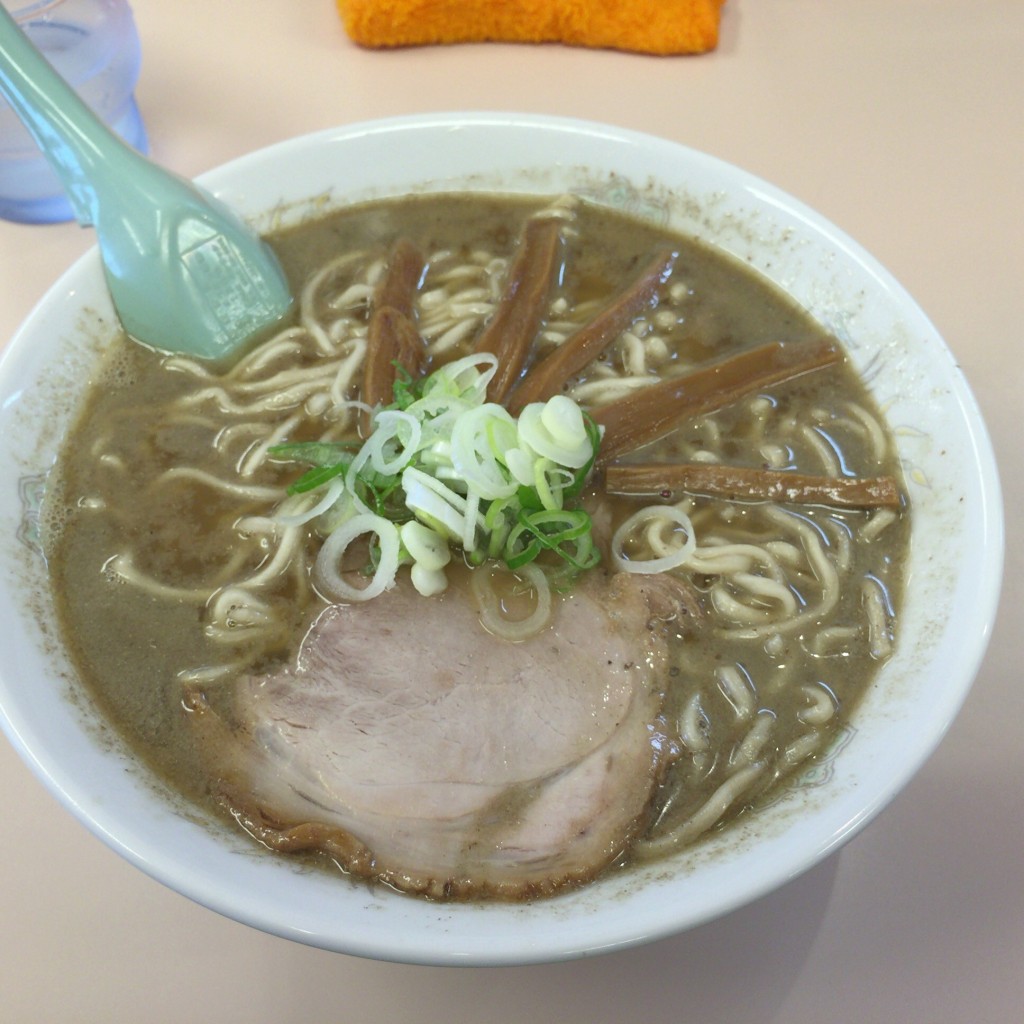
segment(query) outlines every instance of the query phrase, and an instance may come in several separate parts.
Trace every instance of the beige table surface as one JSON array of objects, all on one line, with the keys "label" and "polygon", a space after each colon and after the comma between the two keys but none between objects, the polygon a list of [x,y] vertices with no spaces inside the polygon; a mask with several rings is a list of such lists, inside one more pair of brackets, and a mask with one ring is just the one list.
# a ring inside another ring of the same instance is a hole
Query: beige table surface
[{"label": "beige table surface", "polygon": [[[815,1022],[1011,1022],[1024,1020],[1024,670],[1020,656],[1024,619],[1024,462],[1021,425],[1024,268],[1024,4],[1019,0],[729,0],[719,51],[696,59],[662,59],[552,47],[477,46],[384,53],[362,51],[347,41],[330,0],[134,0],[145,56],[138,96],[159,161],[189,176],[289,136],[371,117],[455,109],[521,110],[599,119],[669,137],[738,164],[802,198],[851,234],[892,270],[932,317],[967,373],[993,434],[1009,509],[1007,571],[1001,615],[976,685],[946,740],[908,789],[862,835],[818,867],[759,902],[687,934],[597,959],[534,968],[442,969],[377,963],[323,952],[249,930],[171,893],[122,861],[57,806],[5,742],[0,741],[0,1022],[383,1021],[450,1022]],[[0,222],[0,342],[5,341],[59,273],[91,245],[91,234],[72,225],[32,228]]]}]

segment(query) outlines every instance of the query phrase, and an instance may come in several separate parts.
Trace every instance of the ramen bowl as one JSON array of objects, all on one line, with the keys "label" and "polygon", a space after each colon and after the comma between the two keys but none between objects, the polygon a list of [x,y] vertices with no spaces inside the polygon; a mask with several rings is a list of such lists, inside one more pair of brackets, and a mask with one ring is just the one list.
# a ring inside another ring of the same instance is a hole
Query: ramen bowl
[{"label": "ramen bowl", "polygon": [[40,543],[40,503],[50,468],[116,323],[96,252],[90,253],[58,281],[5,350],[0,365],[0,563],[0,707],[7,737],[59,801],[105,842],[143,871],[200,904],[261,930],[326,949],[385,960],[447,965],[495,965],[559,960],[627,947],[691,928],[758,898],[821,861],[865,826],[922,766],[956,716],[982,658],[997,602],[1002,556],[1002,521],[997,475],[986,431],[969,389],[934,327],[897,282],[857,244],[803,204],[741,170],[676,144],[604,125],[530,116],[477,114],[428,116],[354,125],[285,142],[205,175],[202,182],[264,231],[276,230],[349,203],[409,193],[478,190],[533,194],[575,192],[712,243],[770,279],[840,339],[894,431],[912,508],[911,545],[896,649],[836,742],[770,803],[674,857],[603,876],[588,886],[548,899],[522,903],[438,903],[360,884],[265,852],[176,796],[136,758],[80,685],[58,633]]}]

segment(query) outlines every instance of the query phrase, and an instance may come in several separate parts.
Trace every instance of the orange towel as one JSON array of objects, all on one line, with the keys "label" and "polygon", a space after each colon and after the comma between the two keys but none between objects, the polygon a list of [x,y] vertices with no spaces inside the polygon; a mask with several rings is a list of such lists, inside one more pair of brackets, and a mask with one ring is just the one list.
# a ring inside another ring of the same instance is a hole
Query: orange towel
[{"label": "orange towel", "polygon": [[610,48],[662,55],[706,52],[717,46],[720,9],[725,0],[336,0],[347,32],[355,42],[368,47],[393,47],[445,43],[494,41],[541,43],[558,42],[579,46]]}]

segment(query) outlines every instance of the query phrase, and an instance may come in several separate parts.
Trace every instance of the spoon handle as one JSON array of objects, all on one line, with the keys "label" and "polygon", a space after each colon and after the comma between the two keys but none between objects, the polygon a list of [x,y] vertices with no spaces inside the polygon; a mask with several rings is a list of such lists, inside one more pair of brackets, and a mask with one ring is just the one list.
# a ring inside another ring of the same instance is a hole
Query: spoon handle
[{"label": "spoon handle", "polygon": [[4,7],[0,3],[0,91],[34,138],[62,182],[77,220],[84,226],[96,224],[98,170],[115,162],[133,162],[139,155],[111,131],[38,50]]},{"label": "spoon handle", "polygon": [[30,131],[62,181],[78,222],[95,228],[107,284],[126,333],[154,348],[212,359],[225,359],[284,319],[293,304],[288,282],[273,252],[238,215],[199,186],[157,166],[118,138],[51,66],[0,5],[0,90]]}]

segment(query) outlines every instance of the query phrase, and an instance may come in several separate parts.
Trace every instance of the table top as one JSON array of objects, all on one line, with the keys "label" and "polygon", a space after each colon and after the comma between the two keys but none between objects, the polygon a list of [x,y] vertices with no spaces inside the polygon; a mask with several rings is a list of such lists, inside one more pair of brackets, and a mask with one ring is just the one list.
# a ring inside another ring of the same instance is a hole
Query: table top
[{"label": "table top", "polygon": [[[1024,689],[1018,655],[1024,624],[1024,456],[1013,418],[1024,380],[1018,355],[1024,244],[1024,5],[1017,0],[815,0],[728,0],[718,51],[695,58],[661,58],[551,46],[476,45],[373,53],[348,41],[331,0],[253,0],[252,4],[133,0],[144,53],[138,96],[157,160],[189,177],[278,140],[367,118],[444,110],[513,110],[597,119],[665,136],[737,164],[798,196],[854,237],[894,273],[932,318],[965,371],[993,435],[1008,511],[1004,597],[987,658],[961,714],[916,779],[862,834],[818,866],[760,901],[687,933],[632,950],[557,965],[476,969],[389,965],[319,951],[247,929],[170,892],[120,859],[58,806],[5,742],[0,745],[5,824],[0,833],[0,996],[4,1021],[291,1021],[604,1022],[651,1018],[709,1022],[969,1022],[1018,1020],[1024,999],[1024,798]],[[23,226],[0,222],[0,343],[8,338],[57,276],[93,243],[91,233],[71,225]]]}]

